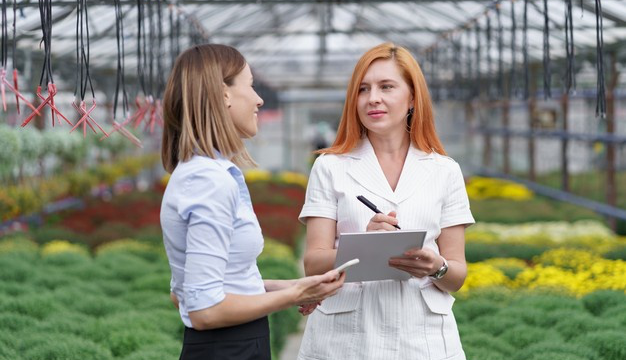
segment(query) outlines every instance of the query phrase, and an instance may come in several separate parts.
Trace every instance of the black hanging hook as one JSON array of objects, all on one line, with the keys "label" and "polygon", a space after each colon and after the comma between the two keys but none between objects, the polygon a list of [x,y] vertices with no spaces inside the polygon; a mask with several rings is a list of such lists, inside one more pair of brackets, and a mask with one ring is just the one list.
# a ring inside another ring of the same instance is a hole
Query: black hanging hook
[{"label": "black hanging hook", "polygon": [[544,20],[543,43],[543,64],[544,72],[543,70],[544,78],[544,99],[551,98],[551,74],[550,51],[550,43],[549,22],[549,18],[547,0],[543,0],[544,8]]},{"label": "black hanging hook", "polygon": [[573,32],[572,0],[565,0],[565,36],[566,56],[566,60],[567,64],[564,85],[565,83],[565,92],[568,93],[570,92],[571,88],[576,86],[575,75],[575,60]]},{"label": "black hanging hook", "polygon": [[524,99],[529,99],[529,68],[528,45],[528,23],[527,19],[528,9],[528,0],[524,0],[523,23],[523,42],[522,46],[524,69]]},{"label": "black hanging hook", "polygon": [[511,2],[511,14],[510,12],[512,26],[511,29],[511,53],[512,59],[509,77],[509,98],[513,96],[517,90],[516,76],[517,58],[516,48],[517,44],[517,24],[515,12],[515,2]]},{"label": "black hanging hook", "polygon": [[601,0],[595,0],[596,24],[596,34],[597,44],[596,51],[597,57],[596,61],[597,73],[597,93],[596,116],[602,118],[606,118],[606,99],[605,84],[604,67],[603,44],[603,21]]}]

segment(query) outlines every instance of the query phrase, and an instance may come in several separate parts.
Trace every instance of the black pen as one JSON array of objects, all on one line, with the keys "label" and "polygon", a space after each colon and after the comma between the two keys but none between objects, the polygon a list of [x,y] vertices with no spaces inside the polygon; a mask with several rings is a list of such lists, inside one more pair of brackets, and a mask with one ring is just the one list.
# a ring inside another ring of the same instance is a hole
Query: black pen
[{"label": "black pen", "polygon": [[[382,213],[376,206],[363,196],[362,195],[358,195],[360,196],[357,196],[357,199],[373,211],[378,214],[378,213]],[[402,229],[397,225],[392,225],[396,228],[400,230]]]}]

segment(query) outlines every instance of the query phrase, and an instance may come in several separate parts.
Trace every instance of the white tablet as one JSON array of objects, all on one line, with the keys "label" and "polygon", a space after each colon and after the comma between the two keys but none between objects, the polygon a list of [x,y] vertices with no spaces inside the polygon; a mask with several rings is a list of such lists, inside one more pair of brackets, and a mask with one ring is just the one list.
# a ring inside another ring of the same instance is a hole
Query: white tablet
[{"label": "white tablet", "polygon": [[335,262],[335,268],[352,259],[359,258],[359,263],[352,266],[346,273],[346,282],[352,282],[386,280],[407,280],[412,276],[406,272],[391,267],[387,264],[390,257],[402,256],[405,251],[412,248],[422,248],[426,233],[426,230],[400,230],[394,231],[348,233],[340,234],[337,255]]}]

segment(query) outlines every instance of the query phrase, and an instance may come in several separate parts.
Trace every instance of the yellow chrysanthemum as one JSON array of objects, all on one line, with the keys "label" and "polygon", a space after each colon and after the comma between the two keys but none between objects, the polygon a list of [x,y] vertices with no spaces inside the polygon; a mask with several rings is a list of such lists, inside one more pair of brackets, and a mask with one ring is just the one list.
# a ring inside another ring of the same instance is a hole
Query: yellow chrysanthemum
[{"label": "yellow chrysanthemum", "polygon": [[244,172],[244,177],[246,181],[246,182],[250,183],[258,181],[267,181],[271,179],[271,172],[267,171],[268,170],[254,169],[249,169]]},{"label": "yellow chrysanthemum", "polygon": [[496,267],[485,263],[470,263],[468,266],[468,274],[463,286],[459,291],[459,293],[463,294],[473,289],[486,287],[507,285],[510,281],[503,272]]},{"label": "yellow chrysanthemum", "polygon": [[41,255],[44,256],[52,255],[62,253],[74,253],[84,255],[88,255],[89,253],[83,246],[76,244],[71,243],[65,240],[53,240],[43,245],[41,249]]},{"label": "yellow chrysanthemum", "polygon": [[524,186],[511,181],[501,179],[476,176],[471,178],[466,187],[468,195],[472,200],[480,200],[492,198],[502,198],[520,201],[527,200],[533,197],[533,192]]},{"label": "yellow chrysanthemum", "polygon": [[288,171],[284,171],[280,173],[277,176],[278,181],[288,184],[293,184],[302,186],[305,189],[308,183],[308,180],[307,176],[300,173],[292,172]]}]

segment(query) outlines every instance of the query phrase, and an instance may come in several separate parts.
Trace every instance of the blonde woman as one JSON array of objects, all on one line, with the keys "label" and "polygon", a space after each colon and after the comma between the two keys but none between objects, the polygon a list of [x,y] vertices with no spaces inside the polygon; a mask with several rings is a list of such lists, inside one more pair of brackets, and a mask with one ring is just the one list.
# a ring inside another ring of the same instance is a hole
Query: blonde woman
[{"label": "blonde woman", "polygon": [[164,124],[162,148],[162,163],[171,176],[163,197],[160,217],[166,251],[172,273],[171,282],[172,299],[177,306],[185,329],[181,359],[256,359],[271,359],[267,314],[299,304],[315,304],[334,293],[342,286],[344,277],[333,271],[297,280],[262,280],[255,260],[263,248],[263,238],[240,167],[255,164],[243,145],[242,139],[254,136],[257,131],[257,112],[264,102],[254,90],[252,73],[244,58],[236,49],[225,45],[207,44],[194,46],[179,56],[171,72],[164,95]]},{"label": "blonde woman", "polygon": [[[474,222],[459,165],[447,156],[436,132],[432,107],[426,82],[418,64],[407,50],[394,44],[386,43],[370,49],[358,61],[348,86],[346,100],[336,139],[331,147],[321,150],[310,175],[305,204],[299,217],[307,226],[307,240],[304,262],[307,275],[324,273],[333,267],[339,234],[346,232],[369,231],[395,231],[398,224],[402,229],[426,229],[427,233],[423,248],[409,250],[401,257],[388,259],[389,265],[413,275],[408,281],[377,281],[345,284],[337,295],[324,301],[308,319],[298,359],[303,360],[347,359],[372,360],[438,359],[461,360],[465,359],[452,309],[454,298],[448,293],[458,290],[463,284],[467,270],[464,252],[464,228]],[[372,216],[373,212],[357,200],[357,195],[363,195],[385,213]]]}]

